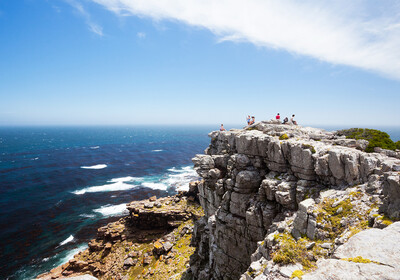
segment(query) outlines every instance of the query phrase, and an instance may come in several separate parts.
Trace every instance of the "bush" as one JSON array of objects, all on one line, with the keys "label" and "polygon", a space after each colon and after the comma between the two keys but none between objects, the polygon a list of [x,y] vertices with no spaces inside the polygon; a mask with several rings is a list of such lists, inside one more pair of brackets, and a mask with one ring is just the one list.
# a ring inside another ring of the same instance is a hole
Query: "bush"
[{"label": "bush", "polygon": [[396,145],[396,149],[399,149],[400,151],[400,141],[398,141],[394,144]]},{"label": "bush", "polygon": [[377,147],[390,150],[395,150],[398,142],[395,143],[391,140],[389,135],[385,132],[373,129],[352,128],[345,130],[339,130],[337,133],[340,135],[344,135],[350,139],[364,139],[370,142],[366,149],[366,152],[374,152],[374,148]]}]

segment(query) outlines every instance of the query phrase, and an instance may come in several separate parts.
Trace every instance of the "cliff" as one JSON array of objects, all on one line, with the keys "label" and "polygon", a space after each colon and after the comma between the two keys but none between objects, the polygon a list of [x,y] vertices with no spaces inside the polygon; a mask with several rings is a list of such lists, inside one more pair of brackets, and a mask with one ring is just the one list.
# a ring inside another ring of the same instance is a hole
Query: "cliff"
[{"label": "cliff", "polygon": [[[191,258],[190,269],[195,279],[284,279],[296,277],[306,279],[400,279],[400,223],[392,223],[400,218],[400,160],[382,153],[365,153],[368,141],[348,139],[335,133],[313,128],[260,122],[245,129],[210,133],[211,143],[203,155],[197,155],[193,160],[195,168],[202,179],[198,186],[200,203],[206,215],[195,224],[192,242],[197,249]],[[388,253],[391,257],[384,257]]]}]

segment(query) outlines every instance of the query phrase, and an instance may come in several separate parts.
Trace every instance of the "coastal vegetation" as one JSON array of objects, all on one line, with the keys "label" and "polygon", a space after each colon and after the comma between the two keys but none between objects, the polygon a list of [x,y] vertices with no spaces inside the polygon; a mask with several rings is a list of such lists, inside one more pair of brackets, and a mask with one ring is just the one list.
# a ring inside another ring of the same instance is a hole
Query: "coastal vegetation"
[{"label": "coastal vegetation", "polygon": [[379,147],[384,149],[393,150],[400,149],[400,141],[394,142],[387,133],[379,130],[364,128],[350,128],[352,129],[339,130],[337,134],[346,136],[346,138],[351,139],[357,139],[355,140],[363,139],[369,141],[369,144],[366,149],[366,152],[374,152],[374,147]]}]

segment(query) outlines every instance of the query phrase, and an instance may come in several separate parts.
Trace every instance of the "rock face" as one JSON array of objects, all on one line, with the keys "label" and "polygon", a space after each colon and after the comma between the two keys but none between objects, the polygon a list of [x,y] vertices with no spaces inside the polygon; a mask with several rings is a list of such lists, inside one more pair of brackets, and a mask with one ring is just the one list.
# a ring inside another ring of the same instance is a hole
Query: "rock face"
[{"label": "rock face", "polygon": [[349,239],[347,243],[339,247],[334,254],[335,259],[322,260],[318,262],[318,269],[310,274],[306,274],[303,278],[304,280],[343,279],[389,279],[394,280],[400,277],[399,269],[400,257],[399,245],[400,237],[400,222],[396,222],[382,230],[378,229],[369,229],[359,233]]},{"label": "rock face", "polygon": [[[326,225],[318,219],[317,204],[324,205],[329,202],[329,207],[335,210],[334,214],[344,218],[340,221],[332,220],[329,225],[334,232],[341,222],[345,228],[360,223],[361,218],[346,219],[343,214],[357,204],[361,213],[368,215],[372,207],[380,208],[376,212],[384,213],[391,218],[400,218],[400,160],[382,154],[362,152],[369,143],[362,140],[346,139],[333,133],[317,129],[260,122],[244,130],[218,131],[210,133],[211,143],[203,155],[197,155],[193,160],[195,169],[203,179],[198,185],[200,202],[206,215],[196,223],[192,242],[198,248],[191,260],[191,271],[196,279],[239,279],[244,272],[243,279],[277,279],[288,277],[270,262],[273,246],[267,246],[268,239],[272,245],[275,233],[283,233],[288,230],[297,239],[304,235],[309,239],[326,240],[324,246],[316,246],[328,256],[332,255],[334,248],[348,239],[350,233],[335,243]],[[342,191],[348,187],[360,185],[357,195]],[[333,192],[320,192],[331,188]],[[343,193],[334,193],[340,189]],[[262,267],[257,271],[254,267]]]}]

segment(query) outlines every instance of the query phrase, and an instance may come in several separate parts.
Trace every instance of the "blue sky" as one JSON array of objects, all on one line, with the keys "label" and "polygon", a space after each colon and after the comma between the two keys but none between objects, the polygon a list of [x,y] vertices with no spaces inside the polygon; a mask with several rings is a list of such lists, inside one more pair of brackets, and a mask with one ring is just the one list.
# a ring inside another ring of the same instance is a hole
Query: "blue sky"
[{"label": "blue sky", "polygon": [[0,0],[0,125],[62,125],[199,124],[241,124],[248,114],[255,115],[257,120],[271,119],[279,111],[284,117],[295,113],[299,123],[319,125],[400,126],[400,5],[394,1],[377,2],[356,0],[350,5],[344,1],[325,2],[321,1],[299,1],[223,0],[141,0]]}]

